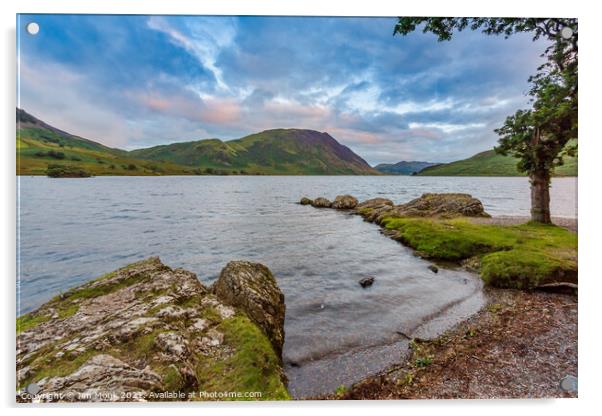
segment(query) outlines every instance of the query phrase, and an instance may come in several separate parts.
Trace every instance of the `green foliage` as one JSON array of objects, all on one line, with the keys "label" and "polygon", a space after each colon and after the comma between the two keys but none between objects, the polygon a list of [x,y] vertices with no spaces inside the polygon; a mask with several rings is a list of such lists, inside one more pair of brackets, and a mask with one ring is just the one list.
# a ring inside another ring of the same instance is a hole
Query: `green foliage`
[{"label": "green foliage", "polygon": [[348,390],[346,386],[344,385],[340,385],[336,388],[335,393],[338,397],[339,397],[343,396],[347,391]]},{"label": "green foliage", "polygon": [[57,178],[83,178],[93,176],[90,172],[78,166],[69,165],[49,164],[46,173],[48,177]]},{"label": "green foliage", "polygon": [[[438,36],[439,41],[451,40],[454,31],[461,31],[467,28],[474,30],[482,29],[484,34],[509,36],[516,33],[529,32],[533,34],[533,41],[543,37],[550,43],[542,55],[546,60],[538,69],[537,73],[529,78],[531,85],[529,92],[533,105],[531,109],[520,110],[507,118],[503,126],[495,130],[500,137],[499,144],[495,149],[499,154],[512,156],[518,159],[517,167],[522,172],[526,172],[532,180],[532,219],[549,223],[549,192],[548,188],[553,168],[563,165],[565,156],[571,156],[575,149],[567,149],[566,145],[572,139],[577,140],[578,118],[578,28],[577,19],[561,18],[420,18],[400,18],[393,33],[405,35],[417,29],[418,25],[423,25],[423,32],[432,32]],[[564,37],[562,32],[569,29],[571,36]]]},{"label": "green foliage", "polygon": [[477,256],[481,258],[480,274],[485,283],[493,286],[530,289],[555,279],[575,280],[577,271],[577,238],[576,234],[559,227],[534,223],[512,226],[505,226],[474,224],[465,219],[442,220],[419,218],[396,218],[388,217],[384,221],[386,228],[398,231],[400,240],[427,258],[452,261],[458,261]]},{"label": "green foliage", "polygon": [[416,358],[415,362],[415,366],[419,368],[423,368],[428,366],[432,364],[433,360],[432,356],[426,356],[424,357],[420,357]]}]

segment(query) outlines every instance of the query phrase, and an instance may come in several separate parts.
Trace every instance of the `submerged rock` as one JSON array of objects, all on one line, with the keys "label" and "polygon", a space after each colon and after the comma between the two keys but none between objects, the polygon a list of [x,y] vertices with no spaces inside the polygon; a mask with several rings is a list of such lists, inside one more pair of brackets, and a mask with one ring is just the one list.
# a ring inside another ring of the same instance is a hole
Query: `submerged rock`
[{"label": "submerged rock", "polygon": [[327,199],[322,197],[317,197],[311,204],[312,206],[316,208],[331,208],[332,204],[332,202],[331,201]]},{"label": "submerged rock", "polygon": [[262,264],[243,261],[230,261],[222,271],[218,279],[212,287],[213,292],[227,303],[243,310],[267,335],[279,356],[281,356],[284,339],[284,324],[285,312],[284,295],[279,288],[270,270]]},{"label": "submerged rock", "polygon": [[365,277],[361,279],[358,282],[362,288],[366,288],[372,286],[375,280],[375,278],[373,277]]},{"label": "submerged rock", "polygon": [[[209,385],[228,391],[262,391],[262,399],[288,399],[281,363],[284,311],[283,299],[269,270],[263,265],[238,266],[238,276],[248,273],[252,278],[234,279],[233,266],[226,268],[220,283],[221,289],[211,293],[192,272],[164,266],[156,256],[130,265],[66,292],[17,320],[17,385],[22,392],[32,382],[39,386],[41,396],[53,401],[134,401],[153,400],[153,395],[172,391],[189,392],[198,390],[198,386]],[[31,401],[32,397],[18,393],[18,401]],[[272,340],[278,340],[279,348],[272,347]],[[272,279],[254,277],[259,273]],[[225,283],[239,281],[240,286]],[[188,400],[190,396],[185,395],[178,400]],[[254,380],[250,385],[245,380]]]},{"label": "submerged rock", "polygon": [[334,199],[336,200],[332,203],[331,207],[337,209],[351,209],[355,208],[358,204],[358,200],[354,197],[350,195],[339,195]]},{"label": "submerged rock", "polygon": [[428,269],[434,273],[438,273],[439,270],[437,266],[433,265],[429,265],[428,268]]}]

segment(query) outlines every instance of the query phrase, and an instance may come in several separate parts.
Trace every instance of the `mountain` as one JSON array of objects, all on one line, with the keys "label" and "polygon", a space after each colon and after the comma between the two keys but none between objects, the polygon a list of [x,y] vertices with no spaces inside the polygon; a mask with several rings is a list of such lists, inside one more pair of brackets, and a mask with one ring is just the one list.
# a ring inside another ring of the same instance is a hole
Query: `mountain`
[{"label": "mountain", "polygon": [[127,151],[108,147],[94,141],[67,133],[40,120],[21,109],[17,109],[16,115],[17,127],[16,143],[17,157],[17,175],[46,175],[49,167],[55,172],[66,172],[65,176],[70,176],[73,171],[81,172],[80,177],[85,174],[98,175],[146,175],[169,174],[194,174],[194,170],[189,167],[180,166],[168,163],[152,162],[131,157]]},{"label": "mountain", "polygon": [[380,174],[347,147],[339,143],[329,134],[310,130],[292,129],[269,130],[230,141],[211,139],[165,145],[131,151],[111,148],[91,140],[73,135],[48,124],[18,108],[16,113],[17,129],[17,175],[46,175],[49,165],[56,165],[61,168],[84,170],[94,175],[182,175],[205,174],[287,174],[298,175],[325,174],[329,175],[346,174]]},{"label": "mountain", "polygon": [[301,129],[273,129],[250,135],[236,140],[224,141],[217,139],[210,139],[165,145],[131,151],[130,155],[140,159],[172,162],[182,165],[213,169],[231,170],[246,172],[256,172],[264,174],[335,175],[341,174],[358,175],[379,174],[367,162],[347,147],[342,145],[327,133]]},{"label": "mountain", "polygon": [[437,164],[429,162],[411,161],[402,161],[394,164],[385,164],[385,163],[377,165],[374,168],[380,172],[385,174],[404,175],[411,175],[415,173],[419,172],[423,169]]},{"label": "mountain", "polygon": [[[477,154],[467,159],[428,167],[420,171],[417,175],[424,176],[523,176],[525,175],[517,170],[517,159],[510,156],[503,156],[498,154],[493,150],[489,150]],[[564,165],[557,168],[554,176],[577,176],[577,156],[573,157],[565,157],[565,161]]]}]

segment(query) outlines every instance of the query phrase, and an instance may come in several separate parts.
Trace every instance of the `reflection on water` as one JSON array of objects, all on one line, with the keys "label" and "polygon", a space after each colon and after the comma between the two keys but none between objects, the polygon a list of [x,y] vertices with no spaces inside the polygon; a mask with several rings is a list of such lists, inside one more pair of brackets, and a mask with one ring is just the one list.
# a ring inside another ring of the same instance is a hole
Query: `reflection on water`
[{"label": "reflection on water", "polygon": [[[20,279],[19,314],[28,311],[60,292],[116,268],[152,255],[158,255],[166,264],[191,270],[205,283],[210,284],[229,260],[246,259],[264,263],[273,271],[286,297],[286,338],[284,357],[292,393],[298,396],[321,393],[380,369],[398,356],[406,341],[399,333],[416,330],[437,333],[478,308],[482,300],[479,280],[461,270],[441,269],[437,275],[427,269],[429,263],[413,256],[412,252],[380,234],[378,227],[364,222],[358,217],[331,210],[319,210],[296,204],[301,196],[333,196],[349,192],[361,199],[381,196],[403,203],[426,192],[467,192],[482,200],[487,211],[495,215],[529,215],[528,182],[525,178],[335,177],[100,177],[88,179],[50,179],[42,177],[20,177]],[[576,179],[554,179],[552,190],[552,215],[576,217]],[[362,289],[356,282],[367,275],[377,278],[372,288]]]}]

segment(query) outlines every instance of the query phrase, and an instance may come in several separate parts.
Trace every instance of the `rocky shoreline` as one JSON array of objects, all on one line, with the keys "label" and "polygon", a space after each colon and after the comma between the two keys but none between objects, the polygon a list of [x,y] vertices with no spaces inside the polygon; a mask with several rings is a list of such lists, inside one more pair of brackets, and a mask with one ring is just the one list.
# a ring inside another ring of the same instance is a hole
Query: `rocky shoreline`
[{"label": "rocky shoreline", "polygon": [[311,399],[329,400],[470,399],[548,398],[577,397],[577,391],[560,387],[562,379],[578,376],[578,359],[577,330],[578,310],[577,295],[541,292],[531,292],[509,289],[487,289],[488,304],[477,314],[435,339],[414,339],[411,343],[409,356],[402,361],[339,392]]},{"label": "rocky shoreline", "polygon": [[[325,198],[310,199],[305,196],[299,203],[317,208],[341,209],[382,226],[384,234],[416,250],[416,254],[433,260],[446,256],[463,267],[480,274],[486,284],[487,304],[480,312],[435,339],[413,338],[410,343],[410,354],[400,362],[347,388],[343,386],[337,392],[311,399],[336,399],[351,400],[366,399],[511,398],[577,397],[577,391],[560,387],[561,380],[577,380],[577,291],[576,240],[577,222],[561,218],[558,227],[521,225],[528,222],[528,218],[514,217],[492,218],[485,212],[481,202],[467,194],[426,194],[405,204],[395,205],[390,199],[378,198],[360,202],[351,195],[340,195],[332,202]],[[564,250],[564,255],[556,258],[553,251],[537,250],[525,244],[534,260],[511,267],[496,257],[496,249],[504,252],[521,251],[522,236],[551,240],[555,250]],[[493,257],[501,266],[511,268],[503,280],[485,276],[484,263],[487,256]],[[481,235],[498,232],[517,233],[516,248],[508,244],[497,247]],[[451,245],[469,245],[465,251],[440,250]],[[432,240],[429,247],[422,248],[419,232]],[[549,267],[534,271],[541,264]],[[534,275],[525,279],[521,273]],[[560,226],[570,231],[557,231]],[[441,239],[442,234],[451,236]],[[412,233],[411,227],[419,231]]]},{"label": "rocky shoreline", "polygon": [[212,287],[205,287],[192,272],[166,267],[156,256],[117,270],[56,297],[33,312],[17,319],[17,402],[89,401],[217,400],[280,400],[289,398],[281,355],[284,338],[284,297],[269,269],[261,264],[239,261],[229,262]]},{"label": "rocky shoreline", "polygon": [[[93,401],[290,400],[282,359],[285,310],[284,296],[267,266],[238,260],[228,263],[213,286],[205,287],[192,272],[166,267],[156,256],[125,267],[59,295],[36,310],[17,319],[17,402]],[[380,197],[361,202],[351,195],[338,195],[334,200],[302,198],[300,204],[358,215],[381,226],[383,234],[414,249],[416,254],[434,262],[448,261],[480,274],[487,287],[488,306],[466,321],[434,340],[412,338],[410,358],[362,381],[319,399],[471,398],[528,397],[573,397],[577,393],[558,391],[558,378],[563,375],[577,376],[577,295],[576,234],[559,227],[515,224],[516,220],[497,222],[486,213],[480,201],[467,194],[427,194],[401,205]],[[531,289],[562,290],[569,294],[547,293]],[[358,282],[363,288],[373,284],[374,278]],[[428,268],[437,274],[437,265]]]}]

